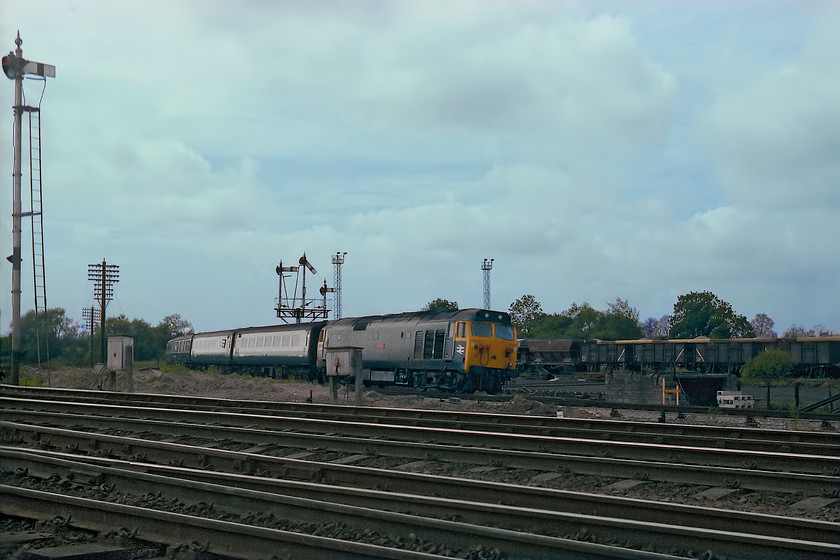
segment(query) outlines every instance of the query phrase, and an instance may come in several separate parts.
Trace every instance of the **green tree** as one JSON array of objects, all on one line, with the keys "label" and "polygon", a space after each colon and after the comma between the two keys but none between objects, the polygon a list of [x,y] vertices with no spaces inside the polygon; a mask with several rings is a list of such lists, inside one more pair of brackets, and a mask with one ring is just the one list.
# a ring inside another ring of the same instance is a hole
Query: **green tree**
[{"label": "green tree", "polygon": [[521,337],[527,338],[532,336],[532,332],[545,315],[542,310],[540,303],[530,294],[526,294],[512,303],[509,308],[512,322]]},{"label": "green tree", "polygon": [[602,321],[603,313],[593,308],[586,302],[578,306],[575,302],[563,313],[572,318],[572,323],[567,331],[566,335],[578,338],[598,338],[596,332],[599,326]]},{"label": "green tree", "polygon": [[155,341],[155,358],[159,361],[165,353],[166,343],[173,338],[194,332],[192,325],[178,314],[165,316],[158,325],[153,330],[153,334]]},{"label": "green tree", "polygon": [[567,336],[567,333],[572,324],[573,320],[571,317],[561,314],[554,313],[552,314],[546,314],[535,320],[530,335],[531,338],[553,338]]},{"label": "green tree", "polygon": [[710,292],[690,292],[679,297],[670,320],[670,338],[694,338],[700,336],[706,336],[712,338],[739,338],[756,336],[753,329],[745,316],[735,314],[730,304],[720,299],[714,294]]},{"label": "green tree", "polygon": [[638,322],[632,318],[623,314],[610,312],[603,314],[596,330],[594,338],[598,338],[604,340],[636,340],[642,338],[644,334]]},{"label": "green tree", "polygon": [[453,301],[449,301],[441,298],[437,298],[426,305],[423,309],[423,311],[441,312],[442,311],[457,311],[459,308],[457,302]]},{"label": "green tree", "polygon": [[23,354],[21,361],[27,363],[46,363],[49,349],[49,361],[76,365],[80,355],[86,355],[88,344],[88,338],[80,332],[80,326],[65,315],[65,310],[61,308],[52,308],[37,314],[32,310],[25,313],[21,318],[21,350]]},{"label": "green tree", "polygon": [[628,339],[639,339],[644,335],[638,323],[638,312],[625,300],[617,299],[615,304],[608,304],[609,312],[603,312],[595,309],[586,302],[580,304],[574,303],[566,310],[559,314],[542,314],[533,320],[533,325],[530,331],[530,337],[535,338],[569,337],[591,339],[613,340]]},{"label": "green tree", "polygon": [[115,335],[131,336],[134,340],[134,360],[139,361],[152,360],[158,358],[161,352],[160,340],[155,331],[149,323],[142,319],[136,319],[128,320],[124,314],[118,316],[106,318],[106,336]]},{"label": "green tree", "polygon": [[744,365],[741,372],[742,377],[753,378],[780,378],[788,376],[793,371],[793,361],[791,355],[787,352],[776,349],[769,349],[761,352]]},{"label": "green tree", "polygon": [[175,314],[164,317],[156,328],[161,330],[161,331],[165,336],[167,341],[173,338],[194,332],[193,326],[186,320],[181,317],[180,314]]},{"label": "green tree", "polygon": [[626,317],[637,323],[639,322],[639,313],[637,309],[629,304],[629,300],[623,300],[617,297],[615,303],[609,303],[608,306],[607,314]]}]

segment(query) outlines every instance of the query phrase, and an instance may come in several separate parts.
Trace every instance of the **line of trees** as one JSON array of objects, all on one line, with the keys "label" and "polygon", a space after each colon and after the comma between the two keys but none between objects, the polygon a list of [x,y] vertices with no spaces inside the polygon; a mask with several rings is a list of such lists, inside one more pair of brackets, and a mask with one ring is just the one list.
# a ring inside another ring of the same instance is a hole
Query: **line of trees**
[{"label": "line of trees", "polygon": [[[92,335],[80,324],[67,317],[64,308],[53,308],[37,314],[31,310],[21,317],[21,363],[42,363],[46,358],[46,349],[49,349],[50,364],[55,365],[82,366],[101,361],[100,350],[100,334],[97,327],[96,332]],[[106,318],[105,325],[106,336],[117,335],[133,336],[134,340],[134,361],[160,360],[164,355],[166,342],[176,336],[193,332],[193,326],[176,313],[165,317],[155,326],[142,319],[129,319],[124,315]],[[5,360],[11,346],[10,336],[0,337],[0,346]]]},{"label": "line of trees", "polygon": [[[567,337],[609,340],[629,340],[645,338],[693,338],[701,336],[712,338],[746,338],[755,337],[774,338],[779,335],[773,330],[774,321],[764,313],[755,315],[752,321],[734,311],[731,305],[710,291],[686,293],[678,297],[672,314],[657,318],[650,317],[640,322],[638,310],[630,305],[628,301],[618,298],[603,311],[595,309],[587,303],[574,303],[565,311],[558,313],[545,313],[536,298],[530,294],[524,295],[512,303],[508,309],[521,338],[540,338]],[[795,325],[783,333],[784,338],[794,338],[802,336],[831,336],[831,331],[819,325],[807,330]]]}]

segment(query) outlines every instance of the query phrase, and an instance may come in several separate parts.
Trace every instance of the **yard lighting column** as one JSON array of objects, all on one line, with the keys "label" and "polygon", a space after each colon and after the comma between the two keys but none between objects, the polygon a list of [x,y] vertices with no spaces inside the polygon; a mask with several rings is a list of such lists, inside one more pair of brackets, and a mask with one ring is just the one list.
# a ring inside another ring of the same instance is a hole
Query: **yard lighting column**
[{"label": "yard lighting column", "polygon": [[483,291],[484,299],[483,304],[485,309],[490,309],[491,304],[490,291],[490,272],[492,269],[494,259],[487,259],[485,258],[481,266],[483,273]]}]

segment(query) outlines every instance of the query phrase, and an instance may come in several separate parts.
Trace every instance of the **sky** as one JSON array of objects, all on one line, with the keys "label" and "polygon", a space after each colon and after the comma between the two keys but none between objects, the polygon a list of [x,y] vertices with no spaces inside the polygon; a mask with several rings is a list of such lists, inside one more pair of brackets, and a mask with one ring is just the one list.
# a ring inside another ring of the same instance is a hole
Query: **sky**
[{"label": "sky", "polygon": [[[82,323],[82,310],[95,304],[87,265],[106,261],[121,268],[107,314],[156,323],[176,313],[201,331],[277,323],[278,263],[295,264],[304,252],[318,274],[306,277],[310,296],[324,280],[333,285],[332,255],[347,251],[342,271],[342,313],[344,317],[419,310],[437,297],[457,302],[461,308],[483,306],[483,260],[492,258],[491,307],[504,310],[525,294],[533,295],[547,314],[585,302],[602,311],[617,298],[627,299],[643,319],[671,314],[679,295],[709,290],[748,318],[769,314],[779,335],[792,325],[840,330],[840,63],[840,2],[833,0],[634,1],[362,0],[349,1],[183,0],[29,0],[0,6],[0,51],[9,52],[19,30],[25,59],[55,65],[56,79],[24,81],[25,103],[41,107],[43,213],[48,305]],[[0,159],[3,188],[0,227],[6,257],[12,253],[13,80],[0,85],[4,121]],[[23,221],[23,313],[34,307],[29,218]],[[0,332],[8,333],[11,321],[11,263],[0,264]]]}]

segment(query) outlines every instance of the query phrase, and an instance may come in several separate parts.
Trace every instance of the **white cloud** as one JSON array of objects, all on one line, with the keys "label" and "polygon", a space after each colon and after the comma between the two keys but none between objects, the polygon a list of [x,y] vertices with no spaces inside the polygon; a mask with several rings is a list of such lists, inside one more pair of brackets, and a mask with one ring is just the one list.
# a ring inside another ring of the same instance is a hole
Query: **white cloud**
[{"label": "white cloud", "polygon": [[[325,278],[332,279],[329,255],[347,250],[345,313],[364,314],[417,308],[437,297],[481,305],[480,259],[494,257],[493,303],[502,309],[524,293],[534,293],[547,311],[561,311],[574,301],[602,306],[618,297],[629,298],[645,317],[669,313],[677,296],[692,290],[715,290],[741,313],[765,312],[782,322],[823,323],[836,329],[840,304],[829,283],[840,271],[831,256],[837,235],[839,122],[835,105],[840,79],[830,56],[837,50],[837,9],[760,4],[700,5],[528,2],[278,2],[162,2],[135,6],[91,1],[76,5],[34,0],[3,19],[2,36],[14,36],[6,20],[20,26],[26,55],[58,66],[44,96],[44,161],[51,304],[65,306],[72,317],[89,296],[84,267],[104,257],[125,267],[119,290],[127,314],[153,320],[179,312],[201,329],[271,322],[277,260],[296,260],[305,250]],[[12,104],[9,87],[0,90],[2,104]],[[11,176],[9,153],[2,160],[5,177]],[[9,215],[1,215],[0,229],[10,231]]]}]

